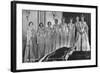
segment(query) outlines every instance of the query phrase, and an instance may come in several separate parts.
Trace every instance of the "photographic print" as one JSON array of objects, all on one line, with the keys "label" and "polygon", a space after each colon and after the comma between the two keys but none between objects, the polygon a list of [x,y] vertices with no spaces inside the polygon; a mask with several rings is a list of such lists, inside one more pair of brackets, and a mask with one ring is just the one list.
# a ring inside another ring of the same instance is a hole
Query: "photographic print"
[{"label": "photographic print", "polygon": [[23,57],[23,61],[24,63],[31,62],[37,62],[42,61],[40,62],[55,61],[59,61],[76,60],[81,60],[90,59],[91,57],[91,47],[90,42],[91,36],[90,38],[91,31],[90,26],[91,28],[91,14],[89,13],[74,13],[70,12],[50,11],[41,11],[27,10],[23,10],[22,13],[23,16],[22,21],[22,26],[23,30],[22,33],[23,43],[22,41],[23,47],[23,52],[22,50]]},{"label": "photographic print", "polygon": [[[97,45],[96,39],[97,27],[96,29],[97,23],[97,11],[97,7],[95,6],[85,6],[58,4],[43,3],[29,2],[13,1],[12,4],[12,11],[14,16],[12,16],[12,26],[13,32],[16,31],[16,37],[14,34],[13,38],[16,39],[16,43],[15,45],[13,40],[12,53],[13,54],[12,59],[12,71],[27,71],[44,70],[57,69],[72,68],[91,67],[96,67],[97,65],[97,49],[96,45]],[[16,28],[15,26],[14,24],[16,24]]]}]

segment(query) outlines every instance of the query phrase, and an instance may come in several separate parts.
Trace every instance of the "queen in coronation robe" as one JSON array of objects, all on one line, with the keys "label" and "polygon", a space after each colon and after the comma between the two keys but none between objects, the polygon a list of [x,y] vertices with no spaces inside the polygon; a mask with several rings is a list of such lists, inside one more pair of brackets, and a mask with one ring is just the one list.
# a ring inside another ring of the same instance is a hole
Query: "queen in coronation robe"
[{"label": "queen in coronation robe", "polygon": [[86,22],[84,20],[84,16],[81,17],[81,22],[82,28],[81,26],[82,37],[81,35],[82,39],[81,41],[82,43],[81,47],[82,45],[82,51],[90,51],[90,48],[88,35],[88,26]]},{"label": "queen in coronation robe", "polygon": [[[81,19],[81,21],[76,23],[78,31],[77,32],[77,37],[78,41],[77,42],[77,46],[76,51],[90,51],[90,48],[88,36],[88,26],[86,22],[84,20],[84,16],[82,16]],[[77,18],[77,22],[78,20],[80,18]]]}]

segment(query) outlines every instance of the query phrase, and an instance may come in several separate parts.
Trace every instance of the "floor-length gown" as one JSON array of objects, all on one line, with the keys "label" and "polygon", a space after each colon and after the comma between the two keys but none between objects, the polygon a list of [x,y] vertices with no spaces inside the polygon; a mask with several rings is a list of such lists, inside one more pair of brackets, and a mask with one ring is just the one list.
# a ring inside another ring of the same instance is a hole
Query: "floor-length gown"
[{"label": "floor-length gown", "polygon": [[76,45],[77,43],[76,47],[76,51],[81,51],[81,35],[80,30],[81,24],[80,26],[81,23],[80,22],[76,22],[75,24],[76,28]]},{"label": "floor-length gown", "polygon": [[37,31],[35,30],[31,31],[33,32],[33,36],[32,41],[33,48],[32,52],[33,50],[33,54],[35,58],[35,60],[33,61],[38,60],[38,54],[37,41]]},{"label": "floor-length gown", "polygon": [[88,27],[86,23],[87,22],[81,22],[82,26],[81,30],[82,34],[82,46],[81,44],[82,48],[82,51],[90,51],[90,48],[88,36],[88,32],[86,31],[88,31]]},{"label": "floor-length gown", "polygon": [[52,36],[51,38],[52,32],[52,28],[50,27],[46,27],[45,34],[45,55],[49,53],[53,50],[52,45]]},{"label": "floor-length gown", "polygon": [[60,46],[60,38],[59,25],[58,24],[54,24],[53,29],[54,33],[53,31],[53,37],[54,35],[53,40],[53,45],[55,46],[54,49],[58,49]]},{"label": "floor-length gown", "polygon": [[77,27],[77,42],[76,51],[90,51],[90,47],[89,42],[87,30],[89,29],[87,29],[88,27],[86,23],[87,22],[78,22],[80,23],[76,23]]},{"label": "floor-length gown", "polygon": [[60,32],[61,42],[60,40],[61,47],[65,47],[66,45],[65,41],[66,35],[65,36],[66,32],[66,25],[68,24],[64,23],[61,23],[60,26]]},{"label": "floor-length gown", "polygon": [[[35,55],[33,53],[33,45],[36,43],[33,41],[35,34],[34,35],[34,31],[30,26],[27,31],[27,36],[26,34],[27,38],[26,46],[25,51],[24,62],[31,61],[35,60]],[[34,42],[34,44],[32,43]]]},{"label": "floor-length gown", "polygon": [[38,31],[37,39],[38,49],[38,57],[39,59],[43,57],[45,54],[45,33],[43,28],[39,28]]},{"label": "floor-length gown", "polygon": [[65,47],[68,47],[68,43],[69,35],[68,37],[69,31],[68,24],[66,24],[65,29]]},{"label": "floor-length gown", "polygon": [[69,31],[68,32],[68,47],[72,47],[74,45],[75,41],[75,25],[73,23],[69,23],[68,26]]}]

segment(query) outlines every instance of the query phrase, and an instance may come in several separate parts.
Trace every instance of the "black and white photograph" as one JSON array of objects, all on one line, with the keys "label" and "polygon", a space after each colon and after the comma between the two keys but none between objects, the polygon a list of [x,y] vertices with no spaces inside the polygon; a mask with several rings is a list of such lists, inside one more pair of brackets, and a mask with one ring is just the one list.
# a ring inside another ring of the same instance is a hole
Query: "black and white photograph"
[{"label": "black and white photograph", "polygon": [[43,62],[54,61],[63,61],[78,60],[82,60],[91,59],[91,41],[90,43],[91,37],[90,38],[91,32],[91,14],[89,13],[81,13],[69,12],[51,11],[43,11],[37,10],[39,11],[31,10],[23,10],[22,13],[22,35],[23,33],[22,37],[23,51],[22,50],[23,58],[23,63]]},{"label": "black and white photograph", "polygon": [[20,71],[31,71],[46,70],[74,68],[94,67],[97,67],[97,6],[80,5],[62,4],[51,3],[31,2],[27,2],[13,1],[12,4],[12,21],[11,25],[12,31],[12,47],[11,51],[12,61],[11,67],[13,72]]}]

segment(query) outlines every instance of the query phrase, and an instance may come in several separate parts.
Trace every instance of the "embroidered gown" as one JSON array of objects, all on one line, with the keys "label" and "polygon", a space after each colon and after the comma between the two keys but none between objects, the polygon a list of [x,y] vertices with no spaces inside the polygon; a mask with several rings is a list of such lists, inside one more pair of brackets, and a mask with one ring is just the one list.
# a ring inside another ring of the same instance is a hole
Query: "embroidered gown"
[{"label": "embroidered gown", "polygon": [[36,33],[34,29],[30,27],[29,27],[27,31],[27,36],[26,34],[27,38],[26,46],[24,60],[25,62],[29,61],[30,58],[30,61],[35,61],[36,57],[36,53],[33,52],[36,52],[36,47],[37,49],[36,43],[36,39],[35,41],[36,35]]},{"label": "embroidered gown", "polygon": [[53,35],[53,48],[54,50],[59,48],[60,46],[60,38],[59,25],[58,24],[54,24],[53,27],[53,32],[54,30]]},{"label": "embroidered gown", "polygon": [[76,23],[77,31],[77,42],[76,51],[90,51],[90,48],[88,36],[88,27],[86,23],[87,22],[78,22]]},{"label": "embroidered gown", "polygon": [[68,43],[69,35],[68,37],[69,31],[68,24],[66,24],[65,29],[65,47],[68,47]]},{"label": "embroidered gown", "polygon": [[39,59],[43,57],[45,54],[45,35],[44,28],[39,28],[37,38],[38,50],[38,57]]},{"label": "embroidered gown", "polygon": [[68,44],[67,45],[68,47],[72,47],[74,45],[75,41],[75,25],[73,23],[69,23],[68,26],[68,31],[69,29],[68,34]]},{"label": "embroidered gown", "polygon": [[52,36],[51,38],[52,34],[52,28],[50,27],[46,27],[45,32],[45,55],[49,53],[53,50],[52,47]]},{"label": "embroidered gown", "polygon": [[65,42],[66,36],[66,25],[68,24],[64,23],[61,23],[60,26],[60,38],[61,42],[60,40],[61,47],[65,47],[66,45],[66,40]]},{"label": "embroidered gown", "polygon": [[88,36],[88,27],[86,22],[81,22],[82,27],[81,28],[82,36],[81,34],[82,40],[81,38],[82,46],[81,44],[82,47],[82,51],[90,51],[90,48]]}]

